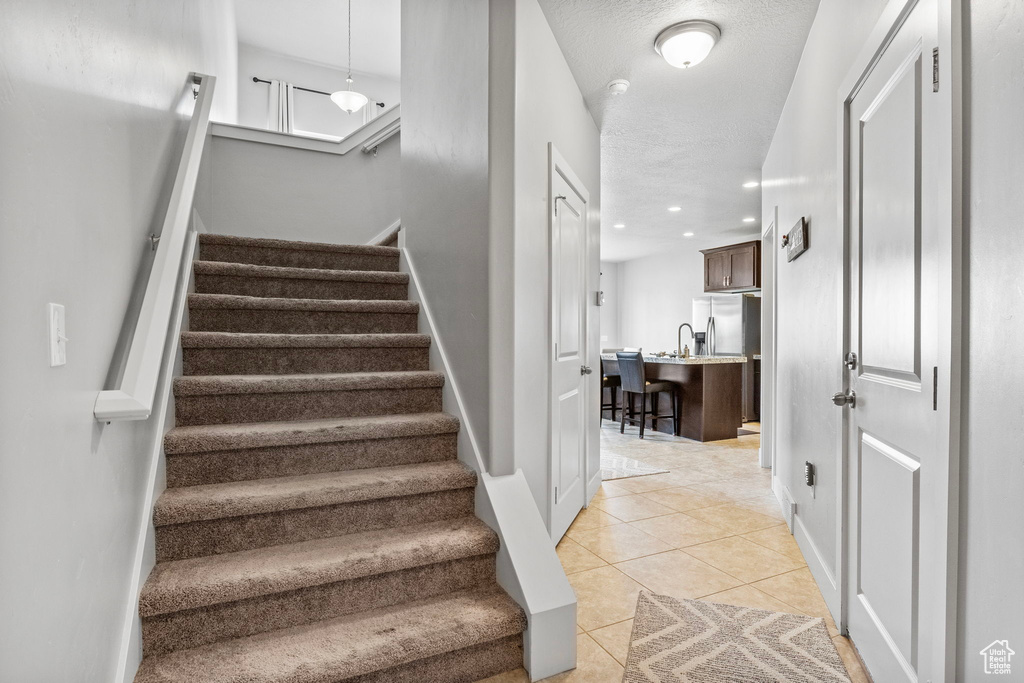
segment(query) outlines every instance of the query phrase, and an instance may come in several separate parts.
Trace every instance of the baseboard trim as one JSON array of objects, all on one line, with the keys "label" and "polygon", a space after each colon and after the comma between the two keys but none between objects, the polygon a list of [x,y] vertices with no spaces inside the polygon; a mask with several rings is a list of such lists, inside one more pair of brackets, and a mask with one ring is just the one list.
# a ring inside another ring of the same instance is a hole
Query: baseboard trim
[{"label": "baseboard trim", "polygon": [[420,304],[419,322],[421,331],[431,335],[430,365],[445,372],[445,382],[442,394],[444,409],[459,419],[461,426],[458,436],[459,459],[479,474],[475,505],[476,514],[498,534],[501,541],[495,564],[498,583],[526,613],[528,624],[524,637],[524,665],[533,682],[572,669],[576,666],[576,597],[566,577],[538,508],[521,469],[510,475],[493,477],[486,471],[485,461],[446,353],[444,341],[438,333],[428,299],[420,283],[414,260],[405,247],[405,231],[399,231],[397,240],[401,251],[400,270],[409,275],[409,299]]},{"label": "baseboard trim", "polygon": [[128,591],[126,612],[124,617],[115,680],[121,683],[132,683],[142,658],[141,621],[139,614],[139,598],[142,586],[155,564],[155,530],[152,523],[152,513],[155,500],[164,489],[163,466],[163,442],[168,423],[173,423],[173,398],[171,392],[171,381],[176,374],[180,374],[181,363],[180,334],[187,319],[187,293],[195,289],[191,266],[198,255],[198,233],[206,231],[197,212],[193,209],[193,229],[187,234],[183,253],[192,256],[183,260],[178,280],[185,283],[178,287],[168,334],[171,340],[166,344],[160,381],[156,395],[151,419],[155,419],[154,439],[149,448],[149,468],[146,480],[149,484],[140,512],[140,524],[137,536],[131,583]]},{"label": "baseboard trim", "polygon": [[830,570],[824,556],[798,514],[795,518],[794,530],[794,537],[804,556],[810,571],[834,620],[841,632],[843,631],[841,616],[841,595],[834,571]]},{"label": "baseboard trim", "polygon": [[401,219],[395,221],[389,226],[366,242],[367,245],[379,246],[389,237],[399,230],[401,226]]}]

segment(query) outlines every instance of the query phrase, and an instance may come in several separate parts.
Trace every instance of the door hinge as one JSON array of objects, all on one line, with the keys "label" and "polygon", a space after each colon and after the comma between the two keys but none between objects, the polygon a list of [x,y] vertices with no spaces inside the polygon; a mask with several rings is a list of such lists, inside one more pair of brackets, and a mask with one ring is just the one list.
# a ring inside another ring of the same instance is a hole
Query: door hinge
[{"label": "door hinge", "polygon": [[937,411],[938,407],[938,394],[937,390],[938,378],[938,369],[936,365],[933,369],[933,411]]},{"label": "door hinge", "polygon": [[939,48],[935,47],[932,52],[933,64],[933,75],[932,73],[933,81],[933,92],[938,92],[939,90],[940,79],[939,62]]},{"label": "door hinge", "polygon": [[554,499],[557,504],[558,501],[558,487],[556,486],[554,490]]}]

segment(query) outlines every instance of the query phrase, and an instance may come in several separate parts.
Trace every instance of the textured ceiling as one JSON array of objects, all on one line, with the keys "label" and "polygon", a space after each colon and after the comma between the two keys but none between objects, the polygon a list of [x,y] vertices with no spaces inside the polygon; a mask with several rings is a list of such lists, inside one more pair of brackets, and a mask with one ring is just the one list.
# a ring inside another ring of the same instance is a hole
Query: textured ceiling
[{"label": "textured ceiling", "polygon": [[[760,189],[742,189],[743,182],[760,179],[760,169],[790,88],[819,0],[539,0],[602,133],[602,259],[614,261],[628,260],[688,244],[703,248],[754,238],[760,234]],[[656,35],[668,25],[690,19],[705,19],[720,25],[722,37],[705,62],[685,71],[671,67],[652,49]],[[627,94],[615,96],[606,91],[609,80],[625,77],[631,84]],[[759,218],[757,223],[742,223],[747,216]],[[615,222],[628,225],[623,231],[612,228]],[[678,213],[666,211],[669,206],[683,207]],[[681,237],[686,230],[696,233],[693,238]]]},{"label": "textured ceiling", "polygon": [[[236,17],[239,41],[285,55],[340,68],[347,67],[347,0],[236,0]],[[397,80],[400,76],[401,33],[400,28],[401,0],[352,0],[352,69],[358,73],[369,73]]]}]

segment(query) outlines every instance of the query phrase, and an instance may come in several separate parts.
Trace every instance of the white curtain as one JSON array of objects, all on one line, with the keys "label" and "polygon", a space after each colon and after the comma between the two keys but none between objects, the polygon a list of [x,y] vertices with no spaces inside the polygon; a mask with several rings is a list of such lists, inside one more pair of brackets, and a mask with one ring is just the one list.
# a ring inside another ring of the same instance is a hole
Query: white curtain
[{"label": "white curtain", "polygon": [[364,107],[363,110],[363,126],[378,116],[378,114],[381,109],[378,105],[377,101],[370,99]]},{"label": "white curtain", "polygon": [[268,129],[279,132],[292,133],[294,128],[294,86],[286,82],[272,79],[269,89]]}]

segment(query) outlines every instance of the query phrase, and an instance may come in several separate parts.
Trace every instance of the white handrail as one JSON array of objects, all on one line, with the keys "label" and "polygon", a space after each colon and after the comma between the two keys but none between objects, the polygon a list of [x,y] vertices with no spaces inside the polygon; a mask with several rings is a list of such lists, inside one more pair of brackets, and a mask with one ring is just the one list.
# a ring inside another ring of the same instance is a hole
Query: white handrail
[{"label": "white handrail", "polygon": [[201,160],[209,126],[216,77],[193,73],[190,78],[198,87],[196,99],[151,270],[123,374],[118,389],[99,391],[94,410],[95,419],[102,421],[147,419],[151,415],[172,311],[176,287],[188,231]]}]

